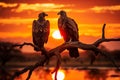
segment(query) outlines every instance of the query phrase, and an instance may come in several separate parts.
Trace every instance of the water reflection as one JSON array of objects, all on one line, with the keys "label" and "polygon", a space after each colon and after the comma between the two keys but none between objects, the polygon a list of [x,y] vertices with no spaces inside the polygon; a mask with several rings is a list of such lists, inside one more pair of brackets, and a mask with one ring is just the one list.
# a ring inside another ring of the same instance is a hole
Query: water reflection
[{"label": "water reflection", "polygon": [[[116,69],[88,69],[84,70],[80,69],[82,70],[71,68],[69,69],[61,69],[63,73],[64,71],[65,76],[64,74],[64,79],[59,79],[62,80],[120,80],[120,72],[115,70]],[[35,70],[32,75],[30,79],[31,80],[53,80],[51,72],[52,72],[53,68],[43,68],[45,69],[41,68],[39,68]],[[27,76],[28,72],[26,73],[25,73],[19,77],[14,80],[25,80]]]},{"label": "water reflection", "polygon": [[108,70],[104,70],[96,69],[90,69],[92,70],[87,70],[85,75],[85,79],[88,80],[106,80],[108,76]]},{"label": "water reflection", "polygon": [[[65,72],[62,70],[58,70],[57,76],[57,80],[64,80],[65,76]],[[52,79],[55,80],[55,73],[52,74]]]}]

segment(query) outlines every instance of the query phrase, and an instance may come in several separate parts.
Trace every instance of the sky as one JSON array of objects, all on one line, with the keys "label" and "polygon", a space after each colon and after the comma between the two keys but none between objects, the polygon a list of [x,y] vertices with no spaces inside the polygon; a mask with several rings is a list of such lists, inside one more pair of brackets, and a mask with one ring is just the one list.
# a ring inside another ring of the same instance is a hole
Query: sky
[{"label": "sky", "polygon": [[[101,37],[101,30],[104,23],[106,23],[106,30],[105,34],[106,38],[120,38],[120,0],[0,0],[0,40],[2,41],[21,42],[19,43],[26,42],[32,42],[32,32],[31,34],[32,28],[32,24],[33,20],[37,19],[40,12],[45,12],[49,15],[45,18],[48,19],[50,22],[50,34],[48,43],[45,46],[49,48],[53,48],[60,44],[64,42],[63,39],[57,40],[52,37],[52,33],[56,30],[58,29],[57,22],[57,21],[59,17],[57,14],[60,10],[64,10],[66,11],[68,16],[72,18],[77,22],[79,29],[79,34],[80,38],[79,40],[85,43],[91,43],[95,41]],[[120,49],[120,45],[119,47],[120,42],[113,42],[105,45],[110,45],[107,47],[112,48],[114,44],[114,46],[115,48]]]}]

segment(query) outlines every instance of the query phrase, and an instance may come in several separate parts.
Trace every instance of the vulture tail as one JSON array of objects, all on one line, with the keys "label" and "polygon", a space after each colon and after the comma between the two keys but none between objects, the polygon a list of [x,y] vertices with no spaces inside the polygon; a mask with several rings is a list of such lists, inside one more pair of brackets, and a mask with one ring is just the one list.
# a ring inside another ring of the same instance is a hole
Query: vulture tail
[{"label": "vulture tail", "polygon": [[35,47],[34,48],[35,51],[40,51],[40,49]]},{"label": "vulture tail", "polygon": [[79,57],[79,55],[78,48],[69,48],[69,53],[70,57],[75,57],[75,58]]}]

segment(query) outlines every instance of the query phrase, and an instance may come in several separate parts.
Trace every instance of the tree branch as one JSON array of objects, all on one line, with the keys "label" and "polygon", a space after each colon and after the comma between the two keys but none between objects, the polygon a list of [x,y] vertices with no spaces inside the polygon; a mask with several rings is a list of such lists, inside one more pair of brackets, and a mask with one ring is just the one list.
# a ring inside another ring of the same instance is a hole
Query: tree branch
[{"label": "tree branch", "polygon": [[106,24],[104,24],[102,30],[102,39],[105,39],[105,28]]},{"label": "tree branch", "polygon": [[93,43],[93,46],[94,44],[97,48],[99,45],[100,44],[104,42],[116,41],[120,41],[120,38],[115,38],[117,39],[112,38],[110,39],[100,39]]},{"label": "tree branch", "polygon": [[116,38],[115,40],[115,38],[111,38],[109,39],[105,38],[105,30],[106,24],[104,24],[102,30],[102,37],[103,38],[99,39],[92,44],[96,46],[96,47],[100,46],[98,45],[104,42],[116,41],[120,41],[120,38]]},{"label": "tree branch", "polygon": [[[95,52],[96,55],[99,53],[104,56],[108,58],[118,70],[119,68],[116,64],[114,60],[110,55],[103,52],[98,48],[96,47],[100,46],[98,45],[104,42],[116,41],[120,41],[120,38],[116,39],[105,39],[105,33],[104,31],[106,24],[104,24],[102,30],[102,37],[103,38],[99,39],[92,44],[85,44],[81,42],[78,41],[74,42],[67,42],[60,45],[55,48],[52,49],[48,51],[47,52],[45,48],[41,50],[39,51],[43,51],[42,50],[46,52],[44,53],[47,55],[42,55],[42,58],[36,63],[34,64],[36,65],[30,66],[29,66],[20,71],[16,72],[13,76],[12,79],[16,78],[15,77],[20,75],[24,73],[29,70],[29,72],[28,76],[26,80],[30,80],[29,79],[31,75],[33,70],[40,66],[44,66],[45,62],[46,64],[48,60],[49,59],[54,56],[58,56],[56,57],[58,58],[56,67],[53,72],[55,72],[55,80],[57,80],[56,75],[57,77],[57,72],[60,66],[61,61],[61,57],[60,55],[65,49],[75,47],[85,50],[93,50],[91,51]],[[24,44],[15,45],[16,48],[16,46],[20,46],[21,49],[24,45],[29,45],[33,47],[40,48],[31,43],[22,43]]]}]

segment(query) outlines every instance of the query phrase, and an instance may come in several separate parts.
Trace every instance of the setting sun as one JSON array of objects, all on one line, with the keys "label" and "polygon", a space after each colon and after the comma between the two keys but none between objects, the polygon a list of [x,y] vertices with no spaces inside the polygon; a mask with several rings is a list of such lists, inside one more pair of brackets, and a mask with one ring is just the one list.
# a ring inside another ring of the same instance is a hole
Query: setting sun
[{"label": "setting sun", "polygon": [[61,39],[62,37],[59,31],[60,30],[56,30],[52,33],[52,37],[56,39]]},{"label": "setting sun", "polygon": [[[57,80],[64,80],[65,76],[64,72],[60,70],[59,72],[58,70],[57,76]],[[52,74],[52,79],[55,80],[54,77],[55,79],[55,73]]]}]

